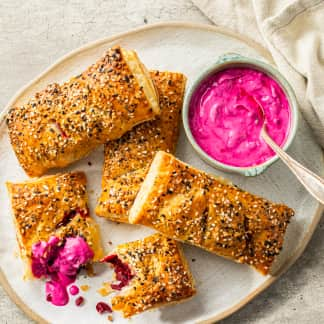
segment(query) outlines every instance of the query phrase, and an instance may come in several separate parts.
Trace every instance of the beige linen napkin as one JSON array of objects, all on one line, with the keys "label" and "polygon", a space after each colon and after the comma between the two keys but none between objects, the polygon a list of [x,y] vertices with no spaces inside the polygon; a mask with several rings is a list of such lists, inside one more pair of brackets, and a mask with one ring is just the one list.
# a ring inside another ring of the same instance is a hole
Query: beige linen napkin
[{"label": "beige linen napkin", "polygon": [[293,86],[303,115],[312,128],[319,143],[324,149],[324,1],[314,0],[192,0],[216,25],[229,28],[253,39],[269,49],[278,68]]}]

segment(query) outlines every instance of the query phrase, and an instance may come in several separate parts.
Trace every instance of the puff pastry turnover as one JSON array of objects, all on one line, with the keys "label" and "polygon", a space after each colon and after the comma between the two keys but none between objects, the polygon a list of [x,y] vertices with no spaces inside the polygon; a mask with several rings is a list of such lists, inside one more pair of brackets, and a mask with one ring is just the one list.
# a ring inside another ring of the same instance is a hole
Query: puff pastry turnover
[{"label": "puff pastry turnover", "polygon": [[112,310],[123,312],[124,317],[129,317],[144,311],[154,308],[182,301],[194,295],[195,291],[194,282],[181,248],[177,242],[160,234],[155,234],[140,240],[119,245],[113,253],[102,260],[113,264],[116,272],[117,278],[127,279],[125,290],[122,290],[120,294],[112,298]]},{"label": "puff pastry turnover", "polygon": [[[90,216],[87,204],[86,183],[86,178],[84,172],[69,173],[45,177],[35,180],[19,183],[7,183],[7,187],[11,197],[11,201],[18,242],[22,259],[29,264],[31,260],[33,244],[42,241],[48,241],[51,236],[55,236],[63,240],[64,238],[69,237],[82,236],[94,253],[93,261],[98,261],[102,256],[102,251],[99,230],[98,226]],[[27,277],[31,274],[27,268]]]},{"label": "puff pastry turnover", "polygon": [[158,152],[155,157],[133,205],[130,211],[129,219],[131,223],[142,224],[153,228],[171,238],[192,244],[232,260],[250,265],[263,274],[267,274],[275,257],[282,248],[285,231],[290,219],[294,214],[293,210],[281,204],[276,204],[242,190],[235,186],[189,166],[178,160],[173,156],[164,152]]},{"label": "puff pastry turnover", "polygon": [[158,92],[160,103],[161,114],[155,120],[146,122],[136,127],[117,140],[108,142],[105,146],[105,157],[102,182],[102,193],[96,208],[96,214],[119,222],[128,222],[128,213],[155,153],[160,150],[170,152],[174,152],[176,147],[179,131],[180,112],[182,107],[186,79],[184,75],[180,73],[151,71],[150,74]]},{"label": "puff pastry turnover", "polygon": [[60,85],[56,83],[50,85],[44,90],[38,93],[24,105],[14,107],[8,112],[7,121],[10,138],[13,148],[20,163],[29,176],[42,176],[49,169],[57,167],[63,167],[85,156],[98,145],[118,138],[138,124],[151,119],[159,113],[158,96],[154,85],[148,73],[134,51],[128,50],[115,46],[107,51],[105,55],[81,74]]}]

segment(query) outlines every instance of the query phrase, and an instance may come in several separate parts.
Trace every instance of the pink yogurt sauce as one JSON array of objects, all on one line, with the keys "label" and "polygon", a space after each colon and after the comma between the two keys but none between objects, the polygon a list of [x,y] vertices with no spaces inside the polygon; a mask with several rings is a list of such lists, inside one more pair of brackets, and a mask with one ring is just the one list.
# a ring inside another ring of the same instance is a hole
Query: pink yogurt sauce
[{"label": "pink yogurt sauce", "polygon": [[79,289],[78,286],[74,285],[72,285],[69,287],[69,291],[71,295],[77,295],[79,293]]},{"label": "pink yogurt sauce", "polygon": [[67,304],[69,300],[67,289],[67,286],[71,284],[75,281],[77,274],[81,267],[88,263],[93,258],[94,254],[86,242],[82,237],[68,237],[63,244],[58,237],[52,236],[48,242],[42,241],[37,243],[32,246],[32,261],[31,266],[33,275],[37,278],[43,277],[49,279],[46,283],[45,289],[47,302],[48,301],[57,306],[62,306]]},{"label": "pink yogurt sauce", "polygon": [[199,146],[212,158],[227,165],[242,167],[248,167],[258,165],[276,155],[260,137],[260,133],[262,125],[262,120],[259,114],[258,103],[262,105],[264,111],[268,134],[278,145],[283,146],[289,134],[291,118],[290,107],[285,93],[276,81],[264,73],[250,68],[228,68],[213,75],[201,83],[192,96],[189,109],[189,123],[192,134]]}]

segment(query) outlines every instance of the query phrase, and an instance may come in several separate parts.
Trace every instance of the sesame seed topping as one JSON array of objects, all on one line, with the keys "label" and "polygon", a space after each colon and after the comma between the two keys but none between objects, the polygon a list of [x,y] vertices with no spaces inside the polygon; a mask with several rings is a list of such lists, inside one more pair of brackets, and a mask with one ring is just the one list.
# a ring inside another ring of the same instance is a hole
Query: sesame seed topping
[{"label": "sesame seed topping", "polygon": [[294,212],[283,204],[276,204],[242,190],[231,184],[188,166],[171,155],[163,152],[159,152],[159,162],[163,159],[164,163],[159,163],[159,170],[155,170],[155,181],[148,190],[148,194],[145,201],[141,202],[141,206],[136,206],[137,213],[136,218],[145,225],[152,227],[167,236],[198,246],[222,256],[230,258],[238,262],[250,264],[262,273],[267,273],[276,255],[280,253],[286,228]]}]

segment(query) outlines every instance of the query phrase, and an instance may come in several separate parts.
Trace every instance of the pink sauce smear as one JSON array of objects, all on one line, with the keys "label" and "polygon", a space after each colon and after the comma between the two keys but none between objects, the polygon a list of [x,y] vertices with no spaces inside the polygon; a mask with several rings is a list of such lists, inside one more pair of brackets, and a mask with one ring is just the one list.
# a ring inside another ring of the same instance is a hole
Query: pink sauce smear
[{"label": "pink sauce smear", "polygon": [[32,250],[32,261],[31,266],[33,275],[37,278],[41,278],[43,277],[49,279],[46,283],[45,289],[47,302],[48,301],[57,306],[63,306],[67,304],[69,300],[67,286],[74,282],[81,267],[88,263],[93,258],[94,254],[86,242],[82,237],[68,237],[63,244],[58,237],[52,236],[48,242],[44,241],[39,242],[33,245]]},{"label": "pink sauce smear", "polygon": [[268,134],[278,145],[283,146],[288,136],[291,122],[291,113],[289,104],[286,96],[280,85],[273,79],[264,73],[250,68],[230,68],[219,72],[206,79],[197,89],[191,98],[189,113],[189,121],[191,132],[197,143],[207,154],[216,160],[227,165],[242,167],[248,167],[261,164],[276,154],[271,149],[260,137],[260,133],[263,122],[259,114],[258,103],[262,105],[264,111]]}]

